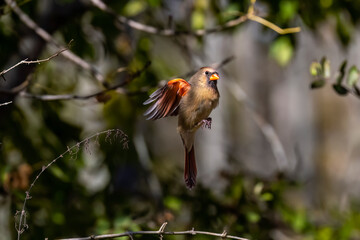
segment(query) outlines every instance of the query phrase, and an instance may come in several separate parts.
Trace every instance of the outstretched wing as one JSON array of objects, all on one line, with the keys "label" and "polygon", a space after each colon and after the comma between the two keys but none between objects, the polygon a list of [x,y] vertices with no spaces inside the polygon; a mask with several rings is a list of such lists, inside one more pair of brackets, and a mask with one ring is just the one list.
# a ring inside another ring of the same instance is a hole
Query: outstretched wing
[{"label": "outstretched wing", "polygon": [[149,99],[142,104],[146,105],[155,102],[144,114],[147,118],[147,120],[153,120],[161,118],[168,116],[176,116],[178,112],[178,109],[181,98],[186,95],[189,90],[190,90],[191,86],[188,82],[183,79],[175,79],[168,82],[167,84],[150,95]]}]

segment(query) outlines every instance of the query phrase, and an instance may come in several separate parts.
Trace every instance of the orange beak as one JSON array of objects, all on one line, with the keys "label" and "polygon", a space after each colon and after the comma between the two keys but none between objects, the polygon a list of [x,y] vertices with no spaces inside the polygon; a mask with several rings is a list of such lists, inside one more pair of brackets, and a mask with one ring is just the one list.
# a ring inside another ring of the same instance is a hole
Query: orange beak
[{"label": "orange beak", "polygon": [[210,78],[210,80],[218,80],[219,79],[219,75],[217,73],[213,73]]}]

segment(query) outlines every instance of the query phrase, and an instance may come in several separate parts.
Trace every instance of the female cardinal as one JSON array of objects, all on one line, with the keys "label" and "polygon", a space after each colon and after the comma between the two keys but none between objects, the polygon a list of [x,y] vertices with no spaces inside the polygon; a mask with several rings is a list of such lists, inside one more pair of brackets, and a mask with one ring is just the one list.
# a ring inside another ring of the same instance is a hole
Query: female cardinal
[{"label": "female cardinal", "polygon": [[194,187],[196,183],[197,170],[196,165],[194,147],[194,139],[196,130],[201,126],[211,128],[211,118],[208,117],[213,109],[218,105],[219,99],[219,93],[217,87],[217,81],[219,77],[218,73],[212,68],[208,67],[204,67],[192,76],[188,82],[183,79],[178,78],[170,81],[164,86],[151,94],[148,100],[144,102],[144,105],[155,102],[144,114],[148,119],[153,120],[169,116],[178,116],[178,130],[185,148],[185,164],[184,179],[187,187],[190,189]]}]

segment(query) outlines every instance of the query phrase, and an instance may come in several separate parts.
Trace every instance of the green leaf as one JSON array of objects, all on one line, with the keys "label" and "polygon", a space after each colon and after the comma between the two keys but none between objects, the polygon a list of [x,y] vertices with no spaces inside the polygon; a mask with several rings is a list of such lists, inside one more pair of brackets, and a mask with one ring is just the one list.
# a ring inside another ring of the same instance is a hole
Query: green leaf
[{"label": "green leaf", "polygon": [[311,89],[315,89],[323,87],[325,84],[326,83],[324,79],[319,79],[314,81],[313,81],[310,86]]},{"label": "green leaf", "polygon": [[330,61],[325,57],[324,57],[321,62],[322,71],[323,77],[328,78],[330,78],[331,74],[330,65]]},{"label": "green leaf", "polygon": [[64,171],[59,167],[55,165],[54,165],[49,168],[49,169],[52,174],[64,182],[68,182],[70,181],[68,175],[66,175]]},{"label": "green leaf", "polygon": [[334,230],[332,228],[328,227],[322,227],[324,228],[319,229],[316,234],[316,239],[323,240],[329,240],[333,239],[334,235]]},{"label": "green leaf", "polygon": [[205,12],[200,9],[196,9],[192,14],[192,20],[191,18],[192,28],[195,29],[203,29],[205,25]]},{"label": "green leaf", "polygon": [[264,184],[262,182],[258,182],[254,187],[253,191],[255,195],[260,195],[264,187]]},{"label": "green leaf", "polygon": [[52,221],[56,224],[61,225],[65,222],[65,218],[63,214],[64,213],[58,212],[54,212],[56,213],[53,213],[51,217],[52,217]]},{"label": "green leaf", "polygon": [[336,80],[336,82],[339,86],[341,84],[343,80],[345,75],[345,71],[347,64],[347,60],[344,60],[340,67],[339,72],[339,74]]},{"label": "green leaf", "polygon": [[298,9],[298,5],[299,5],[297,1],[285,0],[283,2],[282,0],[280,6],[280,10],[279,14],[282,20],[282,21],[287,22],[293,18],[296,14]]},{"label": "green leaf", "polygon": [[270,52],[270,56],[276,60],[276,61],[280,66],[284,66],[288,64],[291,59],[293,55],[293,47],[289,38],[287,37],[280,37],[271,45]]},{"label": "green leaf", "polygon": [[178,198],[170,196],[166,197],[164,201],[164,205],[168,208],[172,210],[177,211],[181,210],[182,205],[182,201]]},{"label": "green leaf", "polygon": [[254,212],[248,212],[246,215],[248,221],[252,223],[255,223],[259,221],[260,219],[260,218],[259,214],[258,214]]},{"label": "green leaf", "polygon": [[310,66],[310,74],[313,76],[319,76],[321,73],[321,64],[318,62],[312,62]]},{"label": "green leaf", "polygon": [[137,15],[143,11],[146,7],[146,2],[139,0],[131,0],[133,1],[129,1],[125,6],[123,10],[124,14],[124,15],[129,16],[133,16]]},{"label": "green leaf", "polygon": [[349,91],[346,88],[339,84],[333,84],[333,88],[339,95],[343,96],[347,95]]},{"label": "green leaf", "polygon": [[348,76],[347,79],[347,84],[351,87],[352,87],[358,82],[359,78],[359,71],[356,66],[352,66],[349,70]]},{"label": "green leaf", "polygon": [[264,201],[269,201],[273,200],[273,194],[269,192],[265,192],[267,193],[263,193],[261,196],[261,199]]},{"label": "green leaf", "polygon": [[347,60],[344,60],[341,65],[340,68],[340,73],[344,75],[345,74],[345,70],[347,65]]}]

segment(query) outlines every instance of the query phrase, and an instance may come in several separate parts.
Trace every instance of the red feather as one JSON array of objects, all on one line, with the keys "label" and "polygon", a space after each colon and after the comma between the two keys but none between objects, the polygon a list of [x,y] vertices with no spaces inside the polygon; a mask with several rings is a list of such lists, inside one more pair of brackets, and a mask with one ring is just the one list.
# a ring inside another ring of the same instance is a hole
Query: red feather
[{"label": "red feather", "polygon": [[191,86],[188,82],[183,79],[175,79],[168,82],[167,84],[150,95],[149,99],[144,102],[144,105],[157,101],[144,113],[148,120],[151,119],[153,120],[169,116],[176,116],[177,114],[181,98],[186,95],[189,90],[190,90]]},{"label": "red feather", "polygon": [[195,158],[195,154],[194,147],[193,145],[189,153],[185,146],[185,165],[184,178],[187,188],[191,189],[195,186],[196,182],[197,170]]}]

